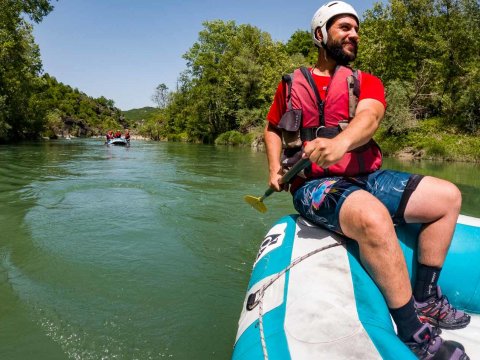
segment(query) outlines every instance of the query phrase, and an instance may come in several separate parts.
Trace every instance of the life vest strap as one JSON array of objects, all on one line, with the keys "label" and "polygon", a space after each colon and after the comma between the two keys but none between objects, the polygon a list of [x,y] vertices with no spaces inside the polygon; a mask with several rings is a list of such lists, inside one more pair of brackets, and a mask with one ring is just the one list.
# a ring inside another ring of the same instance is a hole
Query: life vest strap
[{"label": "life vest strap", "polygon": [[338,126],[328,127],[323,126],[315,127],[304,127],[300,128],[300,137],[303,143],[305,141],[310,141],[318,137],[327,138],[331,139],[338,135],[341,131],[345,129],[348,124],[347,120],[339,122]]}]

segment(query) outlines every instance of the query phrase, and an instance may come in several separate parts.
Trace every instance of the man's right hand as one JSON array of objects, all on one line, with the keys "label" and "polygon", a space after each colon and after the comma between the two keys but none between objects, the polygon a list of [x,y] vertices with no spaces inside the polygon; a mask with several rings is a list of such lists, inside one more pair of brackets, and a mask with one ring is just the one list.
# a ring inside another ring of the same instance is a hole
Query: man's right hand
[{"label": "man's right hand", "polygon": [[[269,187],[277,192],[285,190],[285,185],[281,184],[281,179],[283,175],[282,167],[281,166],[280,160],[282,148],[281,131],[273,125],[267,122],[264,133],[266,149],[269,166]],[[288,189],[288,183],[287,186]]]},{"label": "man's right hand", "polygon": [[282,178],[282,170],[280,169],[279,171],[270,173],[269,180],[269,187],[273,189],[278,192],[283,191],[288,191],[288,184],[282,184],[281,180]]}]

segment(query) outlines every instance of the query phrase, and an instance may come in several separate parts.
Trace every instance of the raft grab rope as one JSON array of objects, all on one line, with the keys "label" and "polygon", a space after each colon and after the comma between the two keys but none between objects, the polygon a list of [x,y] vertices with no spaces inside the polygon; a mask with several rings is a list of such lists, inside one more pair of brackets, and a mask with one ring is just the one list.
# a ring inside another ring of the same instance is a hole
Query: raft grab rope
[{"label": "raft grab rope", "polygon": [[314,250],[304,255],[297,258],[284,269],[280,272],[275,275],[269,282],[263,285],[260,289],[253,293],[248,296],[246,307],[247,311],[252,311],[258,304],[259,308],[259,316],[258,321],[259,323],[260,337],[264,358],[266,360],[268,360],[268,353],[266,344],[264,331],[263,324],[263,299],[266,289],[272,285],[276,281],[294,266],[311,256],[316,254],[322,251],[345,244],[345,241],[337,241],[337,242],[322,247]]}]

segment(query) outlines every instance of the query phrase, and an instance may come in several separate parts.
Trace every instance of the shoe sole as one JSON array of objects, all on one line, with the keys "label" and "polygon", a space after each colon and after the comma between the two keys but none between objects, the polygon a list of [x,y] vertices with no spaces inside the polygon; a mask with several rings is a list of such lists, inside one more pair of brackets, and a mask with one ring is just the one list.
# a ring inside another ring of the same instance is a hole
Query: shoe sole
[{"label": "shoe sole", "polygon": [[451,324],[440,322],[435,319],[423,316],[419,316],[419,318],[422,323],[426,323],[427,322],[432,325],[446,330],[453,330],[465,328],[470,322],[470,318],[467,320],[463,322],[455,324]]}]

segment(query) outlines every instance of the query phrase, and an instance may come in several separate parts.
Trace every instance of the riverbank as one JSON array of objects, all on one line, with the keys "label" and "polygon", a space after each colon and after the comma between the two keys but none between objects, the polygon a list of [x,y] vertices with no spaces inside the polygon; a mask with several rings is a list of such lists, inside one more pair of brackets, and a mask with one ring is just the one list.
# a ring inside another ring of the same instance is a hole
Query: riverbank
[{"label": "riverbank", "polygon": [[436,160],[451,161],[474,162],[480,162],[480,134],[467,134],[460,131],[455,127],[446,125],[439,119],[430,119],[419,122],[416,127],[404,133],[395,135],[389,134],[382,128],[376,135],[375,139],[381,146],[384,155],[407,160]]},{"label": "riverbank", "polygon": [[[449,161],[472,162],[480,162],[480,134],[469,134],[463,133],[453,126],[445,126],[440,119],[430,119],[417,122],[416,126],[400,134],[393,134],[389,133],[383,128],[379,129],[374,138],[380,146],[384,155],[388,157],[397,158],[403,160],[426,160]],[[263,151],[265,147],[263,133],[263,129],[257,128],[245,135],[235,131],[230,131],[219,136],[215,142],[218,145],[248,145],[256,150]]]}]

